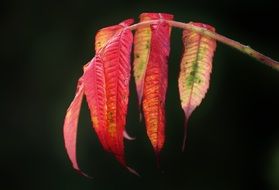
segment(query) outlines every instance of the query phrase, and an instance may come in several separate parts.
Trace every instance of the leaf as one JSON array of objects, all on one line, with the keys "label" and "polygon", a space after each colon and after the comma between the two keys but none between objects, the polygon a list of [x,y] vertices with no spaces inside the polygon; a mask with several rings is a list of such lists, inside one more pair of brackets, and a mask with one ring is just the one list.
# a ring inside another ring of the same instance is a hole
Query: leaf
[{"label": "leaf", "polygon": [[[134,60],[133,67],[135,80],[137,91],[138,97],[138,101],[141,108],[143,92],[144,83],[147,64],[149,60],[151,45],[151,28],[152,27],[149,26],[145,27],[141,27],[136,30],[134,40]],[[171,20],[173,19],[173,15],[161,13],[142,13],[140,16],[140,22],[151,20],[159,19],[162,18],[167,20]]]},{"label": "leaf", "polygon": [[80,111],[82,101],[84,93],[84,88],[82,79],[81,78],[78,82],[76,93],[74,99],[67,110],[67,111],[64,122],[63,130],[65,147],[70,160],[72,162],[73,168],[85,176],[90,177],[81,171],[78,165],[76,157],[76,144],[77,132],[78,122]]},{"label": "leaf", "polygon": [[[143,86],[143,109],[147,133],[157,157],[163,146],[165,138],[165,98],[167,87],[167,63],[170,50],[170,27],[164,20],[160,20],[158,23],[151,25],[151,31],[150,48],[148,58],[148,64],[139,62],[135,64],[138,64],[146,65],[146,69],[141,73],[144,77]],[[139,67],[135,66],[136,72]],[[171,15],[166,15],[170,18],[171,18]],[[143,60],[147,59],[145,56]]]},{"label": "leaf", "polygon": [[[179,89],[181,104],[185,114],[184,135],[182,150],[184,150],[185,146],[187,129],[189,117],[197,106],[199,106],[207,91],[209,86],[210,76],[212,68],[212,61],[215,49],[216,49],[216,41],[209,38],[188,30],[183,30],[183,36],[184,52],[182,58],[180,68],[179,81]],[[215,32],[215,29],[208,25],[200,23],[192,23],[193,25],[201,27]]]},{"label": "leaf", "polygon": [[104,67],[105,79],[106,82],[105,91],[107,99],[107,142],[111,151],[122,165],[127,166],[124,158],[124,148],[123,135],[126,122],[127,107],[128,103],[129,91],[130,69],[131,71],[130,62],[130,54],[132,45],[133,37],[132,32],[127,29],[123,29],[122,31],[114,35],[112,39],[108,42],[100,56],[103,62]]},{"label": "leaf", "polygon": [[[120,32],[126,27],[134,23],[134,19],[127,19],[121,22],[117,25],[107,27],[102,29],[98,31],[95,37],[95,52],[98,53],[98,51],[102,50],[113,37],[115,35],[119,32]],[[124,138],[128,140],[134,140],[135,138],[136,137],[131,137],[125,130],[124,132]]]},{"label": "leaf", "polygon": [[126,30],[125,27],[133,22],[131,18],[121,23],[116,27],[110,27],[101,30],[102,34],[101,36],[99,31],[96,37],[96,42],[100,41],[102,45],[96,50],[97,54],[95,60],[85,67],[83,79],[84,79],[85,92],[91,115],[93,126],[104,149],[114,154],[117,160],[131,172],[138,175],[136,171],[126,165],[124,157],[124,145],[123,138],[132,139],[125,131],[126,118],[129,92],[130,69],[130,55],[133,38],[131,30]]},{"label": "leaf", "polygon": [[100,29],[97,33],[95,37],[95,51],[96,53],[105,46],[108,42],[116,33],[121,31],[125,27],[130,25],[135,21],[132,19],[128,19],[123,21],[117,25],[111,26],[104,28]]},{"label": "leaf", "polygon": [[107,142],[107,107],[106,103],[107,99],[106,94],[106,87],[103,62],[98,54],[97,54],[95,58],[93,58],[91,62],[85,67],[84,72],[83,78],[84,84],[84,90],[90,111],[91,119],[93,123],[93,128],[94,128],[101,143],[103,147],[106,151],[109,151],[109,146]]},{"label": "leaf", "polygon": [[126,119],[129,92],[130,68],[130,55],[133,38],[132,32],[124,28],[132,23],[132,19],[121,22],[117,27],[109,27],[101,31],[96,37],[96,42],[100,42],[98,47],[96,49],[96,55],[89,63],[84,66],[84,74],[80,80],[75,98],[69,108],[65,119],[64,130],[65,145],[69,156],[74,168],[80,172],[76,159],[76,137],[78,124],[78,120],[83,94],[85,94],[90,111],[91,119],[93,123],[93,126],[104,149],[113,153],[119,162],[127,168],[131,172],[138,175],[136,171],[126,165],[124,157],[124,149],[123,136],[130,137],[124,130]]}]

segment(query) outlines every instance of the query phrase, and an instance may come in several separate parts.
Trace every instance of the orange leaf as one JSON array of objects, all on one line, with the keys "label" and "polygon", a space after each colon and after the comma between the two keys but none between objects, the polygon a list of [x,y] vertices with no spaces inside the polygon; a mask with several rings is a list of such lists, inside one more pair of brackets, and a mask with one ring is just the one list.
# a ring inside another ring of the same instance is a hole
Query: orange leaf
[{"label": "orange leaf", "polygon": [[135,44],[135,48],[134,52],[135,56],[134,65],[134,72],[138,95],[139,103],[143,102],[143,109],[147,133],[157,157],[163,146],[165,138],[165,98],[167,86],[167,63],[170,50],[170,35],[171,27],[166,23],[164,19],[171,19],[174,17],[168,14],[154,13],[145,13],[140,15],[141,21],[162,18],[155,24],[153,24],[149,27],[139,28],[136,32],[134,44]]},{"label": "orange leaf", "polygon": [[90,111],[91,119],[93,123],[93,126],[104,149],[107,151],[109,150],[109,146],[107,142],[107,128],[106,130],[107,124],[106,122],[107,118],[106,92],[105,90],[106,86],[105,82],[104,69],[103,63],[99,55],[98,55],[85,67],[84,72],[83,78],[84,84],[84,90]]}]

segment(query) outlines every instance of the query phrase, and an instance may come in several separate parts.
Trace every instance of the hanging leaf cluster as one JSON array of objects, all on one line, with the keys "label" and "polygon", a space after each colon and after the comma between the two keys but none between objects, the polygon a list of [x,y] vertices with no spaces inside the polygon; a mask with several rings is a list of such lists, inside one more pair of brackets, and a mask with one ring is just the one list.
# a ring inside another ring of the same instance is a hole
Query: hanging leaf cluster
[{"label": "hanging leaf cluster", "polygon": [[[83,68],[83,74],[78,81],[76,94],[67,111],[64,123],[64,139],[66,150],[74,168],[81,173],[76,157],[76,141],[79,115],[82,101],[85,95],[90,112],[93,128],[104,150],[113,154],[119,163],[137,176],[137,172],[128,166],[125,159],[124,148],[124,138],[129,139],[134,139],[125,132],[127,109],[129,97],[129,84],[131,76],[132,68],[136,86],[140,111],[142,111],[147,135],[157,157],[164,146],[165,138],[165,104],[168,81],[168,59],[170,52],[170,38],[172,27],[178,27],[183,29],[182,41],[184,49],[180,65],[180,71],[178,80],[181,105],[185,115],[184,136],[182,149],[184,149],[186,139],[187,123],[192,113],[201,103],[209,87],[210,77],[212,69],[212,62],[216,46],[216,39],[262,61],[276,69],[279,68],[277,62],[265,56],[246,46],[215,33],[215,28],[209,25],[201,23],[192,23],[186,24],[173,21],[173,15],[164,13],[142,13],[140,16],[140,23],[132,25],[135,20],[129,19],[124,21],[116,25],[104,28],[98,31],[95,37],[95,56]],[[131,55],[132,45],[134,50],[133,64],[131,64]],[[134,36],[131,30],[135,30]]]}]

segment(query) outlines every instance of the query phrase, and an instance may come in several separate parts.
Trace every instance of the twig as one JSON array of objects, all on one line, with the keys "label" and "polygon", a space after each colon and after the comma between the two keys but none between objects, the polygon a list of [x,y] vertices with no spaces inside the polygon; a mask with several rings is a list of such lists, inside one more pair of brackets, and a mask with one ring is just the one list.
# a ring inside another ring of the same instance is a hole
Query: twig
[{"label": "twig", "polygon": [[[236,49],[242,52],[243,53],[248,55],[265,64],[279,71],[279,62],[274,60],[269,57],[264,55],[257,51],[246,45],[244,45],[236,41],[219,34],[208,30],[204,28],[193,25],[190,23],[184,23],[170,20],[166,20],[166,21],[170,26],[179,28],[193,31],[200,34],[204,36],[207,36],[227,45]],[[151,20],[138,23],[135,24],[128,27],[127,28],[131,30],[134,30],[141,27],[145,27],[158,22],[160,19],[156,20]]]}]

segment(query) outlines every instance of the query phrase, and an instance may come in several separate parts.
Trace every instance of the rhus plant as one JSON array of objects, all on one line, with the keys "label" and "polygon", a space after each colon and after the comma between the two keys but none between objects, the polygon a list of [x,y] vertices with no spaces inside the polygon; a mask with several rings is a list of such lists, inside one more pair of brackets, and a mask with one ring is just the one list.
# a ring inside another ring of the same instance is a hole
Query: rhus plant
[{"label": "rhus plant", "polygon": [[[95,55],[83,68],[84,74],[79,78],[75,97],[67,111],[64,123],[64,139],[66,150],[74,168],[78,171],[82,173],[79,168],[76,157],[76,144],[78,121],[82,100],[85,95],[90,112],[93,127],[104,150],[113,154],[120,164],[126,168],[131,172],[137,175],[136,171],[126,165],[124,153],[124,138],[128,139],[132,139],[125,131],[126,118],[129,95],[129,85],[131,69],[131,61],[130,57],[132,48],[134,44],[133,73],[135,79],[139,105],[143,113],[147,133],[157,158],[164,145],[165,137],[165,104],[168,76],[168,59],[170,51],[170,36],[172,28],[179,28],[183,30],[182,38],[184,49],[180,65],[180,71],[178,79],[181,104],[185,114],[184,136],[182,149],[184,149],[188,121],[192,113],[201,102],[208,90],[212,68],[212,63],[217,41],[237,49],[244,53],[279,71],[279,63],[247,46],[216,33],[215,28],[207,24],[199,23],[186,23],[178,22],[173,20],[173,15],[162,13],[142,13],[140,16],[140,22],[133,24],[133,19],[126,20],[118,24],[104,28],[98,31],[95,37]],[[135,30],[134,34],[131,32]]]}]

